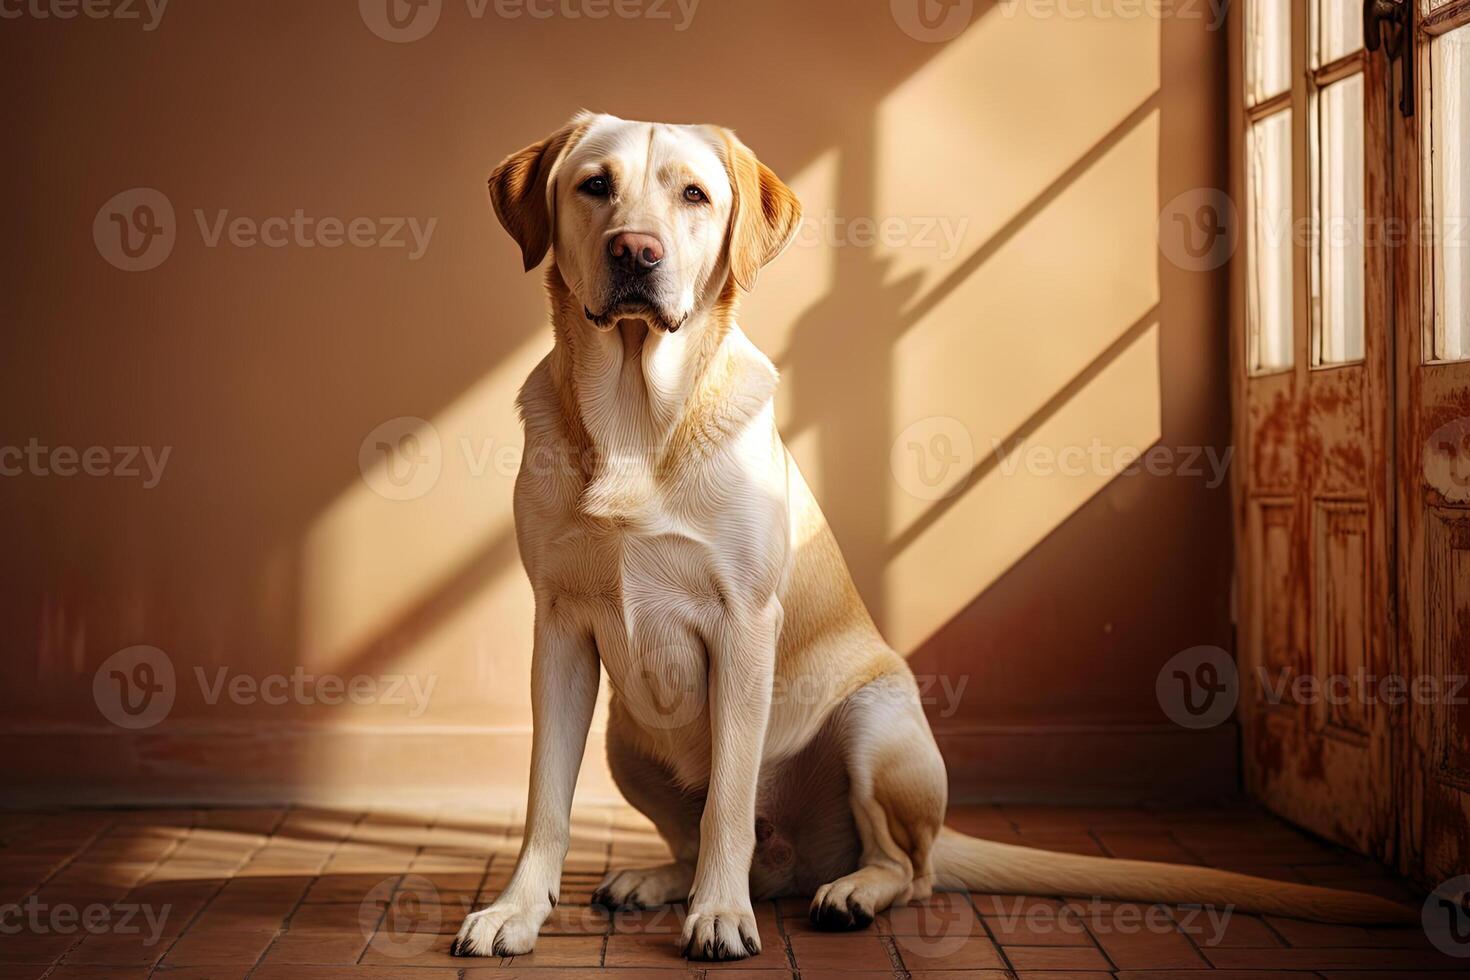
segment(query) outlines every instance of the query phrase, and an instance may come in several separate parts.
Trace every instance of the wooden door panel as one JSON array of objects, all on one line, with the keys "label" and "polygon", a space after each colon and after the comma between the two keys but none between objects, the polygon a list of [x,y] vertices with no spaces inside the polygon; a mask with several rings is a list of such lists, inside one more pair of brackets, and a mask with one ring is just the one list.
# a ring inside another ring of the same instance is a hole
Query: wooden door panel
[{"label": "wooden door panel", "polygon": [[1376,434],[1367,416],[1385,410],[1377,392],[1368,390],[1374,381],[1367,365],[1354,365],[1309,372],[1306,409],[1309,417],[1302,433],[1302,469],[1315,494],[1355,496],[1366,501],[1373,480],[1369,472]]},{"label": "wooden door panel", "polygon": [[1429,506],[1423,513],[1424,541],[1423,554],[1425,623],[1416,633],[1418,660],[1408,695],[1418,719],[1414,738],[1423,770],[1423,863],[1421,873],[1427,879],[1445,880],[1470,871],[1470,708],[1465,680],[1470,652],[1470,509]]},{"label": "wooden door panel", "polygon": [[1364,617],[1371,605],[1373,553],[1368,506],[1363,502],[1318,500],[1314,517],[1315,542],[1313,577],[1314,586],[1313,675],[1332,680],[1321,693],[1317,706],[1317,729],[1324,734],[1361,742],[1371,734],[1374,720],[1371,703],[1363,694],[1377,672],[1370,656],[1370,631]]},{"label": "wooden door panel", "polygon": [[[1292,367],[1272,374],[1254,374],[1248,356],[1250,323],[1237,317],[1235,350],[1236,437],[1246,464],[1237,482],[1243,539],[1239,546],[1243,626],[1239,654],[1243,675],[1241,711],[1248,789],[1276,812],[1323,835],[1380,858],[1392,858],[1396,837],[1389,714],[1366,703],[1367,679],[1391,659],[1391,522],[1393,491],[1389,461],[1391,352],[1390,250],[1371,236],[1362,238],[1361,346],[1341,343],[1346,320],[1333,321],[1335,345],[1327,345],[1329,307],[1341,318],[1344,297],[1324,292],[1328,245],[1310,236],[1297,243]],[[1292,2],[1293,53],[1294,213],[1320,219],[1328,169],[1321,102],[1327,92],[1362,92],[1362,227],[1372,227],[1389,206],[1386,67],[1356,50],[1314,60],[1308,51],[1309,4]],[[1240,108],[1245,130],[1279,104]],[[1249,303],[1251,257],[1246,255],[1244,289]]]},{"label": "wooden door panel", "polygon": [[1294,374],[1278,374],[1252,378],[1247,384],[1250,390],[1245,406],[1247,414],[1244,429],[1252,434],[1247,459],[1250,484],[1257,494],[1275,493],[1290,494],[1298,486],[1299,434],[1298,408],[1295,396],[1296,379]]},{"label": "wooden door panel", "polygon": [[[1261,498],[1257,500],[1259,573],[1256,609],[1260,619],[1254,631],[1260,666],[1273,676],[1301,671],[1300,652],[1304,648],[1298,625],[1304,621],[1299,611],[1303,606],[1301,592],[1297,587],[1301,577],[1296,567],[1297,510],[1294,498]],[[1258,699],[1264,700],[1267,690],[1262,677],[1256,676],[1255,691]]]},{"label": "wooden door panel", "polygon": [[[1293,210],[1317,218],[1326,185],[1339,192],[1353,182],[1323,168],[1321,98],[1330,88],[1361,73],[1364,183],[1362,360],[1344,364],[1343,296],[1324,291],[1325,251],[1315,242],[1295,244],[1293,340],[1284,347],[1279,330],[1268,349],[1293,353],[1267,362],[1255,357],[1256,265],[1249,251],[1233,283],[1241,312],[1233,318],[1232,352],[1235,432],[1243,466],[1236,476],[1241,614],[1242,719],[1247,787],[1276,811],[1331,838],[1393,862],[1431,886],[1470,873],[1470,622],[1470,322],[1470,251],[1450,252],[1452,235],[1462,250],[1470,213],[1444,213],[1446,203],[1470,211],[1470,0],[1409,0],[1417,22],[1395,63],[1386,44],[1374,55],[1335,51],[1327,59],[1310,55],[1311,10],[1330,0],[1291,0],[1292,90],[1253,100],[1241,85],[1232,110],[1241,149],[1251,147],[1251,129],[1266,120],[1292,121]],[[1245,159],[1234,188],[1252,216],[1248,188],[1272,173]],[[1281,678],[1301,674],[1319,686],[1311,696],[1281,690]],[[1236,18],[1231,63],[1242,64],[1245,36]],[[1346,680],[1346,692],[1320,689]]]},{"label": "wooden door panel", "polygon": [[1436,227],[1434,198],[1439,171],[1431,151],[1439,112],[1431,52],[1437,38],[1470,23],[1470,0],[1415,0],[1419,16],[1412,50],[1418,83],[1415,115],[1394,117],[1393,135],[1396,148],[1393,212],[1408,227],[1425,230],[1398,249],[1394,265],[1396,325],[1395,468],[1398,488],[1397,593],[1399,664],[1409,689],[1406,722],[1397,756],[1403,843],[1400,868],[1432,887],[1470,872],[1470,705],[1470,688],[1461,680],[1470,674],[1470,361],[1438,361],[1436,352],[1437,252],[1444,232]]}]

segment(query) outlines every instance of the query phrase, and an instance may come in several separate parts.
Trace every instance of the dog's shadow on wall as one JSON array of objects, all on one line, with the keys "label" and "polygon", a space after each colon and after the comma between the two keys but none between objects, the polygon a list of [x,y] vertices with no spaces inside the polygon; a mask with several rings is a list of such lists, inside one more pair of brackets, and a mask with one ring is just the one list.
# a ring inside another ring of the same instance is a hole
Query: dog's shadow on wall
[{"label": "dog's shadow on wall", "polygon": [[[92,104],[88,78],[104,72],[119,80],[105,116],[56,122],[40,102],[16,105],[23,126],[60,137],[68,126],[89,127],[86,144],[122,147],[113,157],[60,154],[34,165],[36,192],[107,197],[122,183],[166,187],[180,216],[180,244],[160,271],[130,278],[104,273],[33,294],[70,293],[75,324],[110,323],[108,332],[58,327],[80,393],[65,418],[106,434],[118,413],[112,382],[120,367],[138,377],[133,430],[176,446],[174,469],[151,497],[123,497],[92,482],[17,487],[41,513],[63,515],[100,566],[84,577],[37,527],[18,528],[16,563],[42,570],[8,595],[18,638],[32,638],[40,660],[19,666],[18,693],[39,680],[80,717],[97,719],[75,661],[141,642],[167,649],[179,668],[223,663],[257,675],[317,664],[345,677],[402,671],[427,642],[497,591],[525,606],[508,511],[510,479],[480,481],[480,497],[427,538],[308,556],[322,519],[365,492],[357,454],[366,434],[385,419],[416,415],[434,424],[495,377],[494,408],[507,409],[519,379],[496,376],[526,350],[550,344],[541,290],[491,216],[482,181],[496,162],[584,107],[640,118],[729,124],[785,178],[835,161],[833,207],[841,216],[879,218],[893,134],[882,126],[884,103],[948,57],[1005,57],[1005,42],[970,48],[977,28],[1017,14],[1001,3],[706,1],[688,25],[634,19],[480,18],[449,2],[434,33],[416,43],[388,44],[358,21],[354,10],[276,0],[247,10],[219,4],[176,13],[148,61],[90,32],[51,33],[22,55],[60,103]],[[1150,598],[1159,578],[1190,595],[1227,592],[1228,499],[1202,503],[1178,480],[1104,491],[1082,503],[998,580],[975,584],[964,607],[909,651],[916,668],[976,675],[958,722],[973,723],[1011,709],[1017,690],[1041,714],[1094,704],[1133,717],[1152,711],[1148,658],[1157,647],[1199,645],[1200,605],[1226,630],[1224,604]],[[1162,157],[1191,107],[1152,98],[1095,127],[1045,188],[954,264],[953,276],[929,287],[872,248],[832,248],[826,289],[797,311],[780,349],[767,349],[786,377],[782,425],[788,443],[815,432],[817,468],[834,479],[820,500],[880,627],[894,610],[883,576],[895,553],[889,448],[897,432],[893,362],[900,339],[1123,141],[1157,116]],[[193,209],[266,215],[306,204],[330,214],[437,214],[432,249],[415,263],[392,251],[233,251],[192,241]],[[1163,438],[1222,441],[1228,415],[1196,407],[1224,390],[1198,390],[1201,358],[1225,355],[1160,330]],[[1169,556],[1152,522],[1161,514],[1182,526],[1205,514],[1220,560]],[[472,702],[493,684],[451,643],[425,668],[445,675],[440,692]],[[314,646],[312,623],[341,609],[372,609],[372,627],[326,650]],[[477,656],[525,665],[530,648],[512,650],[531,615],[523,609],[514,631],[491,617]],[[284,763],[258,751],[250,765],[275,765],[275,784],[309,790],[316,775],[309,753]],[[957,160],[898,155],[932,181],[990,181]],[[456,545],[437,570],[409,576],[396,569],[402,554],[447,542]],[[188,81],[164,104],[124,84],[145,70]],[[932,126],[946,125],[948,100],[1027,98],[1027,93],[934,90]],[[98,268],[92,243],[80,240],[47,268]],[[27,405],[57,400],[42,376],[24,379],[13,395]],[[1086,370],[1039,402],[1041,417],[1058,410],[1088,378]],[[1095,85],[1111,54],[1099,39],[1094,63],[1078,67],[1074,86]],[[149,761],[155,775],[188,769],[167,747]],[[1094,656],[1105,620],[1110,650],[1144,650],[1130,660]],[[952,34],[935,26],[942,11],[967,15],[969,30]],[[1141,330],[1132,317],[1106,325],[1129,344]],[[193,121],[224,110],[231,126],[200,128]],[[357,542],[386,538],[370,520],[355,530]],[[1159,198],[1172,196],[1167,160],[1160,160]],[[189,706],[202,725],[230,710]],[[25,293],[38,323],[57,312]],[[974,330],[993,327],[986,309],[974,309]],[[323,563],[340,593],[319,590]],[[486,495],[505,515],[483,521]],[[1179,274],[1160,263],[1166,295]],[[994,133],[1021,146],[1027,132]],[[280,152],[241,154],[241,143]],[[1101,688],[1091,670],[1113,670]]]},{"label": "dog's shadow on wall", "polygon": [[[820,499],[869,607],[882,627],[891,601],[883,581],[885,566],[916,536],[964,498],[963,492],[935,503],[905,534],[892,534],[890,504],[896,488],[887,451],[896,433],[893,362],[897,341],[1089,174],[1107,155],[1157,117],[1166,130],[1179,112],[1153,94],[1129,111],[975,248],[956,258],[951,274],[926,289],[919,275],[897,271],[877,250],[846,245],[831,249],[829,289],[799,313],[780,350],[770,350],[787,388],[781,428],[789,443],[815,430],[819,471],[842,475],[841,486]],[[637,34],[654,62],[665,60],[710,77],[749,71],[746,55],[759,48],[759,65],[780,65],[790,76],[778,84],[758,69],[754,83],[649,93],[614,69],[594,101],[570,78],[501,107],[507,130],[522,135],[485,147],[487,161],[544,131],[583,104],[637,118],[710,119],[733,125],[779,173],[790,176],[828,153],[836,162],[835,210],[842,216],[879,216],[880,140],[878,106],[896,88],[950,46],[897,36],[888,13],[855,8],[839,24],[821,16],[818,5],[769,9],[758,3],[740,9],[719,7],[717,30],[730,41],[691,65],[688,45]],[[1137,601],[1139,581],[1152,579],[1147,559],[1117,562],[1101,582],[1094,563],[1077,560],[1078,551],[1115,556],[1156,538],[1151,523],[1158,513],[1196,507],[1178,481],[1155,481],[1146,488],[1110,486],[1062,520],[1031,553],[974,593],[972,600],[913,653],[914,669],[972,674],[979,683],[956,722],[986,721],[1014,706],[1000,695],[983,694],[986,680],[1015,687],[1033,678],[1043,704],[1058,696],[1058,677],[1074,666],[1079,672],[1059,711],[1074,719],[1098,700],[1095,669],[1112,669],[1111,688],[1133,710],[1148,714],[1152,689],[1093,657],[1096,632],[1107,622],[1110,647],[1188,646],[1201,641],[1185,614],[1169,616],[1173,639],[1150,635],[1159,617]],[[410,602],[385,626],[338,660],[344,673],[380,673],[498,579],[517,572],[512,528],[493,533]],[[543,332],[540,289],[517,274],[513,248],[485,210],[477,237],[493,257],[487,292],[510,300],[511,314],[487,326],[496,357],[526,338],[506,329],[513,322]],[[1158,303],[1136,320],[1117,324],[1117,338],[1041,404],[1007,439],[1024,439],[1057,412],[1163,318]],[[1199,360],[1196,342],[1175,343],[1162,331],[1159,379],[1166,437],[1175,406],[1200,397],[1169,378],[1171,362]],[[1219,593],[1226,582],[1221,567],[1191,561],[1170,559],[1180,586]],[[449,390],[466,363],[457,359],[439,379],[425,373],[419,391],[397,390],[397,399],[422,402]],[[620,46],[613,40],[577,35],[568,51],[570,60]],[[1075,663],[1038,665],[1034,647],[1071,651]],[[1055,604],[1086,595],[1087,615],[1074,624]],[[1227,420],[1221,409],[1203,427],[1220,441]],[[935,179],[952,179],[948,161],[912,161],[937,168]],[[1224,517],[1228,503],[1223,494],[1200,509]],[[976,4],[972,24],[994,15],[995,3]],[[987,330],[986,310],[974,310],[974,330]],[[838,106],[819,97],[835,89],[845,94]],[[789,30],[771,34],[772,18],[788,21]],[[1225,543],[1224,521],[1208,531]],[[1160,259],[1161,278],[1178,275]],[[1051,634],[1037,632],[1038,614]],[[975,474],[995,462],[985,456]],[[739,42],[759,35],[758,47]]]}]

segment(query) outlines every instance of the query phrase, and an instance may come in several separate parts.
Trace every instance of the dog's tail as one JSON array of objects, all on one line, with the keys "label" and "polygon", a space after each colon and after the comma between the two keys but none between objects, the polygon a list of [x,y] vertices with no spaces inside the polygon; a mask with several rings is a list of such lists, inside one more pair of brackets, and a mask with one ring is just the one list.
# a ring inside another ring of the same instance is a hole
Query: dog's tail
[{"label": "dog's tail", "polygon": [[1419,921],[1417,912],[1378,896],[1265,879],[1200,867],[1059,853],[973,838],[944,827],[932,850],[936,888],[1001,894],[1078,897],[1184,905],[1231,907],[1242,912],[1269,914],[1334,923],[1397,924]]}]

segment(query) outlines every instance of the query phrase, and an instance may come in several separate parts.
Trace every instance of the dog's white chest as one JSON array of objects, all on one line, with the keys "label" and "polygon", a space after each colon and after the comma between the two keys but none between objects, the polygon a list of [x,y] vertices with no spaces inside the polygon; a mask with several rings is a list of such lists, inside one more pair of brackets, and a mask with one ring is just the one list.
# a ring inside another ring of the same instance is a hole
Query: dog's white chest
[{"label": "dog's white chest", "polygon": [[536,588],[561,616],[570,618],[592,636],[614,691],[639,725],[653,731],[682,727],[702,717],[708,665],[704,639],[721,628],[728,599],[710,548],[695,539],[675,533],[647,534],[610,521],[567,529],[553,548],[538,558],[542,573]]},{"label": "dog's white chest", "polygon": [[[687,411],[688,387],[667,381],[678,373],[661,362],[678,351],[665,345],[632,358],[622,348],[607,347],[599,366],[585,364],[576,379],[583,439],[596,449],[576,450],[564,431],[528,424],[527,460],[541,465],[523,468],[517,487],[516,518],[524,558],[542,609],[552,608],[573,632],[592,636],[616,694],[635,722],[649,731],[680,729],[703,718],[711,638],[728,634],[730,624],[772,602],[789,556],[789,528],[785,504],[785,457],[774,434],[774,410],[766,387],[748,401],[712,397],[701,415]],[[745,361],[724,361],[720,376],[774,379],[774,372],[747,353]],[[522,401],[539,403],[541,379],[533,376]]]}]

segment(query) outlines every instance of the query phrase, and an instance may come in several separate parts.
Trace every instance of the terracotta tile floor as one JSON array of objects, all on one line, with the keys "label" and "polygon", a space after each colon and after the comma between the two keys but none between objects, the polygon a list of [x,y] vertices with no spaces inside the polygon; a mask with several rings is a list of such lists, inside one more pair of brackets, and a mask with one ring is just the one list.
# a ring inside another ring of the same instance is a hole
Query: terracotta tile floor
[{"label": "terracotta tile floor", "polygon": [[[510,978],[723,976],[724,980],[794,977],[1034,978],[1048,980],[1079,978],[1261,980],[1268,977],[1391,978],[1470,976],[1470,962],[1437,954],[1419,930],[1347,928],[1185,909],[989,895],[941,895],[927,905],[890,910],[868,931],[833,936],[811,929],[803,900],[758,905],[764,953],[748,961],[721,965],[686,964],[675,952],[683,911],[678,907],[606,916],[586,903],[607,866],[662,860],[667,852],[644,820],[628,808],[579,808],[559,906],[531,955],[505,959],[453,960],[446,950],[463,914],[504,887],[519,843],[519,824],[512,810],[367,812],[310,809],[0,812],[0,980],[135,980],[485,980]],[[978,835],[1079,852],[1200,863],[1298,881],[1327,883],[1418,901],[1415,891],[1373,865],[1310,839],[1247,805],[1196,809],[955,807],[950,824]]]}]

